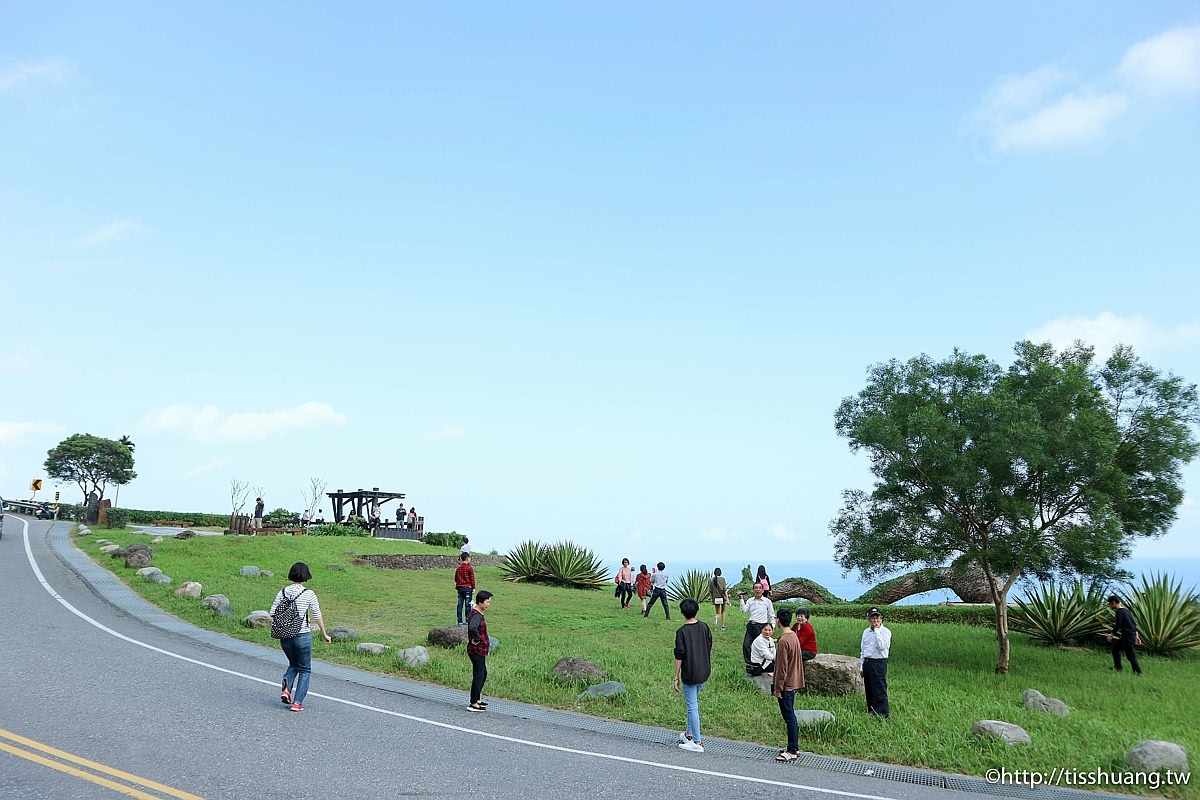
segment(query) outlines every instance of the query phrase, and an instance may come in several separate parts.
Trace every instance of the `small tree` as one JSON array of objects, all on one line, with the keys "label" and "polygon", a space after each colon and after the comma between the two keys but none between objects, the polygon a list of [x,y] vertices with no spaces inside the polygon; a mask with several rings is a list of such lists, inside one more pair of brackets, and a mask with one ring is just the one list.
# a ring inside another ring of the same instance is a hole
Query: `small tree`
[{"label": "small tree", "polygon": [[310,477],[310,486],[307,492],[302,492],[304,507],[308,512],[310,519],[314,512],[323,501],[327,482],[317,477]]},{"label": "small tree", "polygon": [[60,482],[74,482],[80,487],[85,504],[89,495],[94,491],[99,499],[103,499],[106,486],[111,483],[118,486],[127,484],[137,477],[131,449],[121,442],[85,434],[73,434],[49,451],[44,467],[49,477]]},{"label": "small tree", "polygon": [[242,513],[246,504],[250,490],[248,482],[230,477],[230,484],[231,512],[230,530],[237,530],[236,525],[236,520]]},{"label": "small tree", "polygon": [[846,491],[843,510],[831,524],[838,564],[869,579],[918,564],[930,566],[977,564],[986,575],[995,607],[999,655],[996,671],[1004,674],[1009,668],[1007,593],[1021,576],[1032,575],[1044,580],[1060,574],[1102,579],[1114,577],[1134,538],[1159,535],[1168,529],[1182,500],[1181,467],[1199,451],[1191,426],[1200,420],[1197,388],[1172,375],[1163,376],[1137,359],[1129,348],[1118,347],[1102,368],[1092,366],[1093,351],[1079,343],[1057,355],[1051,346],[1021,342],[1008,372],[984,357],[957,352],[941,363],[924,356],[902,363],[892,361],[872,368],[866,389],[841,403],[835,415],[837,432],[849,440],[852,451],[866,450],[877,482],[872,492]]}]

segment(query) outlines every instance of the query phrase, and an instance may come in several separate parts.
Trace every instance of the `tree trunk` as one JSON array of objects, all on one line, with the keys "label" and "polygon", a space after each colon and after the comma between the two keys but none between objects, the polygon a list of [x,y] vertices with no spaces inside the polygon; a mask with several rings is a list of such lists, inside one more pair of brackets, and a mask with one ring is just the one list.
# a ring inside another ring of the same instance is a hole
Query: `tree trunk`
[{"label": "tree trunk", "polygon": [[1007,674],[1010,660],[1010,640],[1008,624],[1008,612],[1006,596],[1006,592],[996,594],[996,626],[999,649],[998,663],[995,670],[996,674]]}]

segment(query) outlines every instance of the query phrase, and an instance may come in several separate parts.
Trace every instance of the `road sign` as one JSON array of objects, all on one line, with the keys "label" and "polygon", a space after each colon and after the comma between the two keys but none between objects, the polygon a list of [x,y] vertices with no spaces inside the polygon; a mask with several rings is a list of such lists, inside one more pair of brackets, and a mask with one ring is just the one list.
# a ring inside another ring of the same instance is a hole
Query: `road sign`
[{"label": "road sign", "polygon": [[42,489],[43,479],[32,479],[31,482],[31,491],[39,491]]}]

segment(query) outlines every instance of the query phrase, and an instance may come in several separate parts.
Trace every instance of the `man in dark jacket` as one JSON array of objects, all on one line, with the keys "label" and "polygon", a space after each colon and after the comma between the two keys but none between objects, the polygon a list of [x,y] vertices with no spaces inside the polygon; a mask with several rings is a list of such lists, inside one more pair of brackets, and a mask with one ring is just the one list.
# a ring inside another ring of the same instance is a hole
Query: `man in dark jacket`
[{"label": "man in dark jacket", "polygon": [[1108,597],[1108,606],[1115,611],[1113,630],[1105,636],[1111,643],[1115,671],[1122,671],[1121,653],[1124,653],[1130,662],[1133,672],[1138,675],[1142,674],[1135,652],[1134,646],[1138,638],[1136,623],[1130,610],[1122,606],[1119,597],[1115,594]]}]

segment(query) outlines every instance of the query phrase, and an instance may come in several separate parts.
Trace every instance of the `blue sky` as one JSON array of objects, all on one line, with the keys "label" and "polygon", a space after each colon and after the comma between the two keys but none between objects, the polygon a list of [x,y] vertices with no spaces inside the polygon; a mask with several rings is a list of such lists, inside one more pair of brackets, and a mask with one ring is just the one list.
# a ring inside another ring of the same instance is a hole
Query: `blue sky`
[{"label": "blue sky", "polygon": [[[298,509],[311,475],[335,487],[404,490],[432,529],[467,531],[478,548],[506,550],[525,537],[576,539],[608,558],[752,561],[829,559],[828,525],[844,488],[869,486],[868,469],[832,431],[836,403],[861,388],[871,363],[963,348],[1006,362],[1017,339],[1128,343],[1155,366],[1199,381],[1200,14],[1193,4],[857,4],[650,4],[461,6],[122,3],[118,5],[9,2],[0,11],[0,494],[24,496],[51,446],[73,431],[135,440],[139,478],[120,493],[123,506],[226,511],[231,476],[263,487],[268,506]],[[1139,555],[1200,554],[1200,467],[1186,471],[1187,503],[1173,532],[1138,549]]]}]

